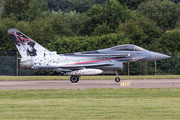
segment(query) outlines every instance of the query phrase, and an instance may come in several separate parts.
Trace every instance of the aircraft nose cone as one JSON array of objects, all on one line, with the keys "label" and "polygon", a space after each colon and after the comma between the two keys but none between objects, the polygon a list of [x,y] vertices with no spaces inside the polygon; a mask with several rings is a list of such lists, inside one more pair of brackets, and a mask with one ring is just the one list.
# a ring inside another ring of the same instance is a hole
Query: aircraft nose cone
[{"label": "aircraft nose cone", "polygon": [[155,52],[150,52],[151,56],[151,61],[154,61],[163,59],[172,58],[170,56],[163,54]]}]

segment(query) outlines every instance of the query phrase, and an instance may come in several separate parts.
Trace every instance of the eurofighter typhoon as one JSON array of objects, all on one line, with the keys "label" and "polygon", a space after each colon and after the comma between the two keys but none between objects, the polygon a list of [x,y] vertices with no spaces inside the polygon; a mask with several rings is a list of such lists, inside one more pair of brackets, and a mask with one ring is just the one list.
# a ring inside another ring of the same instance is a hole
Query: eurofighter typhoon
[{"label": "eurofighter typhoon", "polygon": [[125,67],[126,63],[136,61],[152,61],[170,58],[171,57],[160,53],[149,51],[135,45],[129,44],[121,45],[109,48],[91,51],[80,52],[67,54],[57,54],[56,52],[52,52],[42,46],[27,36],[16,29],[9,29],[8,31],[18,50],[21,55],[20,68],[23,69],[44,70],[56,71],[60,73],[62,75],[67,75],[71,76],[69,80],[73,83],[77,83],[79,80],[80,76],[85,75],[90,75],[106,73],[116,73],[116,76],[115,81],[119,83],[120,79],[118,76],[117,70],[121,70]]}]

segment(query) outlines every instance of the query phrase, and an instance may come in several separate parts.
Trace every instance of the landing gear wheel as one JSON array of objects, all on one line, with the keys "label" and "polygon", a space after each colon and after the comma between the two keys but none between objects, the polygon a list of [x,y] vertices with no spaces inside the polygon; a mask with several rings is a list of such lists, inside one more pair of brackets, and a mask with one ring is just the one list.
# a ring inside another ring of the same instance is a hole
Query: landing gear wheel
[{"label": "landing gear wheel", "polygon": [[116,77],[115,80],[115,82],[120,82],[120,78],[118,77]]},{"label": "landing gear wheel", "polygon": [[77,83],[79,81],[79,77],[77,76],[72,76],[71,75],[70,80],[72,83]]}]

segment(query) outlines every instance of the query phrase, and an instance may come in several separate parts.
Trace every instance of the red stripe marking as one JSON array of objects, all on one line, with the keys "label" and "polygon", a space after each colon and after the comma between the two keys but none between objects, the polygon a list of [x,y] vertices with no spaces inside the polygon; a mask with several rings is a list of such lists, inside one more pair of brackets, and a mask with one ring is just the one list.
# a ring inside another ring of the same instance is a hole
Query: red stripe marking
[{"label": "red stripe marking", "polygon": [[8,34],[12,34],[16,36],[22,40],[25,41],[23,40],[31,41],[32,41],[32,40],[28,38],[24,38],[14,33],[10,33]]},{"label": "red stripe marking", "polygon": [[99,60],[93,61],[81,62],[77,63],[67,64],[65,65],[69,65],[80,64],[88,63],[95,62],[106,61],[110,60],[119,59],[121,58],[112,58],[114,59],[109,59]]}]

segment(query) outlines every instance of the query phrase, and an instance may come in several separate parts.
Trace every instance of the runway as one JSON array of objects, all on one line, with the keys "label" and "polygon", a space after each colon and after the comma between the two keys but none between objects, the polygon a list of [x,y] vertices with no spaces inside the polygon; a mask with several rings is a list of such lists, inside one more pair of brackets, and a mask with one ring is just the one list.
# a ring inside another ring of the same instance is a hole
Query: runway
[{"label": "runway", "polygon": [[50,81],[52,80],[46,81],[0,81],[0,90],[18,90],[37,89],[79,89],[98,88],[155,88],[174,87],[180,87],[180,79],[144,79],[140,80],[122,80],[118,83],[117,83],[113,80],[81,80],[77,83],[72,83],[68,80]]}]

